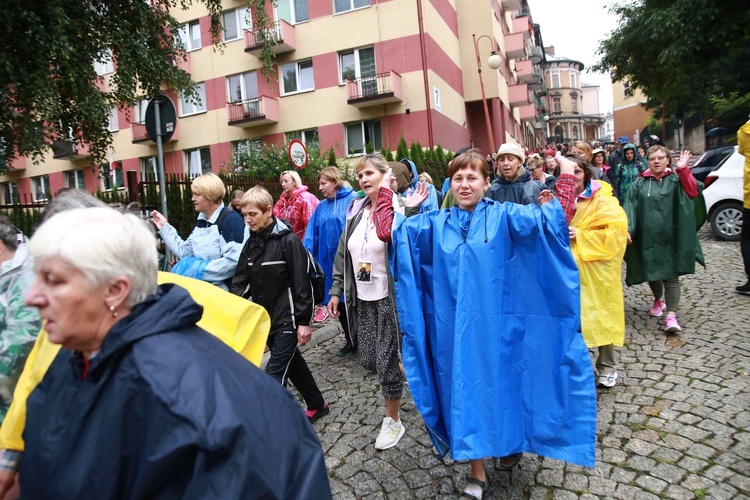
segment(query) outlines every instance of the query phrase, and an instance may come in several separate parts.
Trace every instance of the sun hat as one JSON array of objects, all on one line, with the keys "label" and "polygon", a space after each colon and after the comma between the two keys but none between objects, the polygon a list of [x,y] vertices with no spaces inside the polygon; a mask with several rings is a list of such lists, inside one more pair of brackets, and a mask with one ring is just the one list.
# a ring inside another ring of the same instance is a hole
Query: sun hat
[{"label": "sun hat", "polygon": [[497,152],[493,157],[494,160],[499,156],[509,154],[513,155],[519,158],[522,163],[525,157],[523,150],[517,144],[509,143],[505,143],[500,146]]}]

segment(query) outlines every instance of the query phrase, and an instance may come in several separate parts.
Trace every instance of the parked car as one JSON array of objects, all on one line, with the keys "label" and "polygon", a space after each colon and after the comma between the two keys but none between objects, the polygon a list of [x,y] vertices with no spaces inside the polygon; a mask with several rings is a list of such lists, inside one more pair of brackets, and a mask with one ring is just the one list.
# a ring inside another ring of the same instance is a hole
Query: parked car
[{"label": "parked car", "polygon": [[739,241],[742,226],[743,196],[743,170],[745,157],[737,151],[737,147],[733,146],[734,152],[730,155],[712,172],[706,177],[704,194],[708,216],[713,233],[719,238],[730,241]]},{"label": "parked car", "polygon": [[726,157],[730,156],[735,149],[735,146],[730,145],[728,146],[723,146],[713,149],[708,150],[696,159],[691,168],[694,177],[701,182],[705,182],[707,175],[715,169]]}]

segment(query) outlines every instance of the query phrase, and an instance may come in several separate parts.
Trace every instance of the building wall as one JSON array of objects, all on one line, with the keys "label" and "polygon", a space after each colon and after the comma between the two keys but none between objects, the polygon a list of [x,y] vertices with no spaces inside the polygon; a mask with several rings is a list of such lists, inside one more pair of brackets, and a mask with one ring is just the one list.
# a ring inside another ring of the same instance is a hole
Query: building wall
[{"label": "building wall", "polygon": [[632,141],[641,139],[636,135],[644,128],[651,113],[645,109],[644,105],[647,99],[645,95],[638,89],[633,90],[628,87],[628,82],[613,82],[614,132],[614,136],[615,140],[622,136],[628,136]]}]

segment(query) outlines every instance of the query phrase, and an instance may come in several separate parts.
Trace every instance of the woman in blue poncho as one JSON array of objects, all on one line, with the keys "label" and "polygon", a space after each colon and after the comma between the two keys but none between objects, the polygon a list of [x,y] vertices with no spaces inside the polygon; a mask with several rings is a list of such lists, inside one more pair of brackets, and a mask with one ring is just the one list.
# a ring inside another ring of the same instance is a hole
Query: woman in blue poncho
[{"label": "woman in blue poncho", "polygon": [[[346,221],[347,208],[356,195],[352,188],[345,185],[343,176],[338,168],[331,166],[322,170],[318,175],[319,188],[324,198],[318,205],[309,221],[303,241],[305,247],[320,264],[325,275],[325,286],[326,294],[323,304],[316,311],[314,319],[318,323],[327,317],[326,307],[330,298],[328,292],[332,283],[333,264],[336,254],[338,243]],[[349,330],[345,308],[342,300],[339,305],[340,321],[346,340],[344,347],[339,351],[339,356],[346,356],[355,352]]]},{"label": "woman in blue poncho", "polygon": [[[472,150],[454,159],[450,167],[451,189],[456,199],[456,207],[405,218],[395,215],[385,196],[379,199],[374,219],[379,239],[393,243],[392,263],[399,320],[403,337],[403,363],[414,402],[422,416],[431,439],[441,457],[450,449],[453,460],[470,460],[471,470],[463,496],[480,500],[490,484],[484,465],[484,457],[501,457],[500,466],[513,467],[520,453],[526,451],[587,466],[594,466],[596,418],[595,386],[589,354],[580,333],[578,272],[570,250],[565,216],[557,200],[539,206],[497,202],[483,198],[488,169],[482,155]],[[544,297],[531,311],[522,297]],[[552,194],[540,195],[540,202],[550,201]],[[427,196],[422,185],[416,191]]]}]

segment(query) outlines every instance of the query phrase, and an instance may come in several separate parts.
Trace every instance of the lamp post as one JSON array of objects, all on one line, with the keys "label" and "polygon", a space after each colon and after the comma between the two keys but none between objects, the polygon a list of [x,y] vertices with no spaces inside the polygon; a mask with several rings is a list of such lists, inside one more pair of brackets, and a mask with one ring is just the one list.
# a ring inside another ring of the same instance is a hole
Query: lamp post
[{"label": "lamp post", "polygon": [[545,149],[549,144],[549,135],[550,137],[549,122],[550,118],[548,114],[543,115],[543,120],[545,123],[545,133],[546,131],[545,140]]},{"label": "lamp post", "polygon": [[483,38],[487,38],[491,42],[492,46],[491,54],[487,61],[488,66],[495,71],[502,66],[502,58],[497,53],[497,49],[494,40],[487,35],[481,35],[478,37],[474,34],[472,34],[477,62],[479,80],[482,98],[488,137],[492,155],[496,152],[492,128],[485,91],[483,82],[481,62],[479,54],[478,41]]}]

